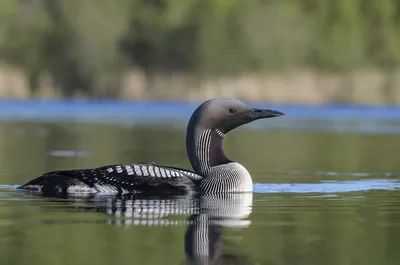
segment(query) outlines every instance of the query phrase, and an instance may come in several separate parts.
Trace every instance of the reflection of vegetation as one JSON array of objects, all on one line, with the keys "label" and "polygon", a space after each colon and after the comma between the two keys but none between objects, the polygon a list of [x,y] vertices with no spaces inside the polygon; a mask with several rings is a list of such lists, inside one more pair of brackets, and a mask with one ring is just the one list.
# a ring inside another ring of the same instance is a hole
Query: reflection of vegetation
[{"label": "reflection of vegetation", "polygon": [[[255,264],[333,264],[337,265],[356,264],[374,265],[379,264],[396,264],[399,259],[399,235],[398,223],[400,219],[398,208],[400,198],[398,192],[355,192],[350,195],[358,199],[338,200],[322,198],[297,198],[290,195],[278,195],[256,194],[251,226],[243,232],[240,242],[229,248],[229,253],[243,253],[250,255]],[[138,227],[126,229],[89,222],[104,217],[93,213],[80,213],[73,211],[42,210],[34,206],[39,202],[15,201],[3,201],[0,208],[0,233],[2,237],[0,247],[0,264],[64,265],[69,264],[180,264],[185,257],[182,250],[185,227],[168,227],[160,228]],[[45,171],[63,168],[99,166],[110,163],[127,163],[152,159],[158,163],[189,167],[185,151],[184,130],[173,130],[166,127],[144,127],[124,128],[112,126],[65,124],[16,124],[0,124],[0,183],[5,184],[21,183]],[[383,172],[398,171],[400,143],[398,136],[377,135],[327,134],[237,130],[226,137],[225,148],[230,157],[241,162],[248,167],[256,181],[303,181],[304,176],[295,176],[288,180],[266,172],[270,170],[344,171],[363,172]],[[86,158],[65,158],[49,157],[48,151],[57,149],[88,150],[92,156]],[[307,176],[307,180],[319,180],[325,177]],[[232,237],[227,234],[227,238],[237,238],[237,234],[232,232]],[[88,220],[88,225],[81,220]]]},{"label": "reflection of vegetation", "polygon": [[150,82],[153,74],[169,72],[186,72],[207,74],[236,73],[240,71],[259,71],[272,68],[303,67],[341,71],[369,66],[378,66],[395,69],[400,60],[399,13],[399,3],[391,0],[374,1],[340,0],[293,0],[289,1],[201,0],[150,0],[118,1],[38,0],[34,1],[2,0],[0,6],[0,55],[8,62],[20,65],[29,72],[33,91],[38,81],[40,72],[50,72],[64,95],[71,95],[75,93],[89,93],[96,96],[114,96],[118,94],[118,73],[125,67],[138,67],[145,71]]}]

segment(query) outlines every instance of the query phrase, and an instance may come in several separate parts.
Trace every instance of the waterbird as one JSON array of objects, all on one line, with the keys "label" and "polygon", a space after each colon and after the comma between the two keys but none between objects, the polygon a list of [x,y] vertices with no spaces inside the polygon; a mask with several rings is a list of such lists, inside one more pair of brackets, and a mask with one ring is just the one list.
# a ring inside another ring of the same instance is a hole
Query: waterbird
[{"label": "waterbird", "polygon": [[48,172],[18,187],[19,190],[25,190],[52,197],[77,196],[99,194],[113,195],[119,194],[178,195],[199,192],[204,194],[219,192],[252,192],[253,184],[251,176],[247,169],[238,162],[228,159],[223,150],[223,140],[227,133],[238,127],[256,120],[281,116],[285,114],[275,110],[253,108],[236,99],[224,98],[215,98],[203,102],[191,115],[186,132],[186,151],[193,170],[156,164],[155,162],[143,162],[132,164],[116,164],[93,168],[66,170]]}]

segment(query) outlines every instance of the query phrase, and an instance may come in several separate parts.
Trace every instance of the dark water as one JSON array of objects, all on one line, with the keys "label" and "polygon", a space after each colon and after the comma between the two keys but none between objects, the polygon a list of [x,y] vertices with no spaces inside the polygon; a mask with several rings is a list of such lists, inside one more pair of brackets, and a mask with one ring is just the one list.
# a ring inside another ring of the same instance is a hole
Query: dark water
[{"label": "dark water", "polygon": [[[185,128],[172,121],[149,125],[132,124],[104,125],[73,123],[12,122],[4,121],[0,124],[0,185],[0,244],[0,264],[52,264],[186,264],[188,258],[202,259],[200,253],[208,253],[221,264],[316,264],[357,264],[370,265],[400,264],[400,173],[400,135],[386,132],[378,133],[330,130],[289,130],[284,128],[285,123],[272,129],[251,130],[243,128],[228,134],[224,144],[228,156],[246,166],[252,175],[255,192],[250,196],[219,198],[176,198],[168,199],[96,198],[92,201],[43,199],[14,190],[12,185],[20,184],[47,171],[72,168],[93,167],[109,164],[148,161],[189,168],[184,145]],[[195,241],[196,235],[204,239]]]}]

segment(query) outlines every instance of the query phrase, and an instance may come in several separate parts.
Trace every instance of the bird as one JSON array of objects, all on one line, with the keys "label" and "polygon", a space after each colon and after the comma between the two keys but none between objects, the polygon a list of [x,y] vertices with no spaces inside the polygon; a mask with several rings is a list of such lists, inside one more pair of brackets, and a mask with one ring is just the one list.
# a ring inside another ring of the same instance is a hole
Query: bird
[{"label": "bird", "polygon": [[45,196],[53,197],[74,196],[90,196],[98,194],[104,195],[127,194],[137,194],[153,196],[183,195],[194,192],[205,194],[224,192],[252,192],[253,184],[251,176],[247,169],[238,162],[229,159],[225,154],[222,146],[224,137],[234,129],[259,119],[278,117],[285,114],[276,110],[253,108],[237,99],[227,98],[213,98],[202,103],[194,111],[189,120],[186,132],[186,151],[193,170],[164,165],[159,165],[154,162],[141,162],[133,164],[115,164],[92,168],[64,170],[48,172],[18,187],[17,189],[33,192]]}]

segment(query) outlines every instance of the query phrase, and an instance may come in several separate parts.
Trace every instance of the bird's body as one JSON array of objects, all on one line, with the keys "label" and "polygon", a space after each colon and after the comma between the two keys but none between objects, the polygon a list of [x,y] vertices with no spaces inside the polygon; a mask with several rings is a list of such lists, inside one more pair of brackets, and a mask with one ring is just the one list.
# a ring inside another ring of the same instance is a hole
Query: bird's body
[{"label": "bird's body", "polygon": [[184,194],[195,191],[203,193],[226,192],[251,192],[253,187],[251,176],[244,166],[227,158],[222,149],[222,141],[226,134],[231,130],[242,125],[258,119],[274,117],[284,114],[271,110],[252,109],[240,101],[232,99],[212,99],[200,105],[192,115],[188,125],[186,137],[186,146],[189,159],[194,171],[175,167],[158,165],[154,162],[133,164],[112,165],[89,169],[80,169],[49,172],[19,187],[19,189],[34,191],[46,196],[90,195],[95,194],[136,194],[165,195]]}]

